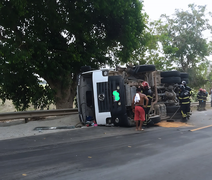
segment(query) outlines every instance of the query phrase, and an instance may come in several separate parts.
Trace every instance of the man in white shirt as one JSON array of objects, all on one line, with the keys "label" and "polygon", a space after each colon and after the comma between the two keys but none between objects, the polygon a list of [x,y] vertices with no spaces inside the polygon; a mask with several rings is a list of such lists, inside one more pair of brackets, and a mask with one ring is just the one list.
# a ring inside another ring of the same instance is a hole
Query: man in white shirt
[{"label": "man in white shirt", "polygon": [[211,87],[209,93],[211,96],[211,108],[212,106],[212,89]]}]

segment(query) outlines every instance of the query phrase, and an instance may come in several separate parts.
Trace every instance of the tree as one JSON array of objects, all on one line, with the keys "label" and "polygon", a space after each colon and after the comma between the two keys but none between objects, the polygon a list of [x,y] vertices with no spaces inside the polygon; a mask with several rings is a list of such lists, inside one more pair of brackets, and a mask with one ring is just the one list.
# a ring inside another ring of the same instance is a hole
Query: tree
[{"label": "tree", "polygon": [[[86,65],[96,68],[106,64],[115,64],[128,61],[132,53],[140,44],[137,39],[145,28],[143,17],[141,13],[142,5],[138,0],[109,0],[105,1],[97,0],[81,0],[77,1],[69,0],[59,0],[55,1],[49,0],[31,0],[30,2],[26,0],[2,0],[0,3],[0,47],[1,51],[0,58],[0,64],[1,74],[0,81],[1,85],[0,90],[0,98],[4,100],[7,99],[12,99],[17,109],[22,110],[26,109],[31,101],[37,107],[41,106],[44,107],[54,100],[57,108],[67,108],[72,107],[74,97],[76,93],[77,77],[81,66]],[[41,86],[39,78],[43,78],[47,83],[46,87]]]},{"label": "tree", "polygon": [[[144,16],[147,28],[145,28],[139,39],[141,43],[140,47],[135,51],[133,53],[130,59],[129,63],[134,64],[154,64],[157,70],[169,70],[174,69],[176,68],[172,66],[172,62],[171,61],[167,61],[167,59],[161,47],[160,41],[162,37],[160,36],[165,36],[157,29],[160,29],[162,25],[162,21],[160,20],[150,22],[147,14],[144,14]],[[145,43],[145,46],[142,45]]]},{"label": "tree", "polygon": [[[152,33],[150,28],[147,25],[143,32],[138,38],[139,45],[137,49],[134,51],[133,52],[128,62],[128,64],[133,64],[135,65],[140,64],[144,64],[148,63],[148,61],[146,57],[149,52],[151,52],[152,49],[156,49],[156,47],[157,41],[155,41],[155,37]],[[143,16],[146,25],[147,23],[148,25],[148,19],[149,17],[145,12]]]},{"label": "tree", "polygon": [[[206,13],[206,6],[197,6],[193,4],[188,5],[189,10],[185,11],[181,10],[176,10],[173,19],[165,15],[161,15],[161,23],[157,28],[158,36],[159,34],[159,39],[162,45],[163,51],[166,57],[168,62],[172,64],[177,70],[188,72],[196,76],[191,76],[199,81],[190,81],[190,85],[195,87],[199,84],[203,84],[206,82],[202,74],[203,71],[207,70],[207,66],[204,66],[208,63],[207,56],[209,56],[211,52],[210,43],[202,34],[207,30],[211,31],[212,27],[209,23],[209,20],[205,17]],[[201,69],[204,67],[206,69]]]},{"label": "tree", "polygon": [[157,29],[161,27],[161,20],[156,20],[158,21],[149,22],[148,24],[148,28],[147,37],[149,37],[149,40],[146,46],[147,46],[146,52],[145,53],[143,57],[144,60],[145,58],[146,63],[155,65],[156,69],[161,70],[170,70],[174,68],[174,67],[171,66],[171,62],[169,61],[167,61],[167,59],[161,47],[160,40],[164,35],[165,34],[160,34],[159,30]]}]

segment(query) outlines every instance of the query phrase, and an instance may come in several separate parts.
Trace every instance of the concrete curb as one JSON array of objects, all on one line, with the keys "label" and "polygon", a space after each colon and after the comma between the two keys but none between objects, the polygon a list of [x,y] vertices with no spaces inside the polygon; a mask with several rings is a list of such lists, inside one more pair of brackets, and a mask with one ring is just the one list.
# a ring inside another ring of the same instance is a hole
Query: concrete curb
[{"label": "concrete curb", "polygon": [[21,119],[10,121],[5,121],[0,123],[0,140],[2,140],[16,138],[31,136],[39,135],[44,134],[59,132],[64,131],[68,131],[72,130],[81,129],[82,128],[63,129],[45,130],[40,131],[36,130],[33,130],[37,127],[57,127],[74,126],[79,123],[80,123],[78,114],[74,114],[76,115],[59,116],[59,117],[48,118],[40,120],[30,121],[27,123],[25,123],[25,120]]}]

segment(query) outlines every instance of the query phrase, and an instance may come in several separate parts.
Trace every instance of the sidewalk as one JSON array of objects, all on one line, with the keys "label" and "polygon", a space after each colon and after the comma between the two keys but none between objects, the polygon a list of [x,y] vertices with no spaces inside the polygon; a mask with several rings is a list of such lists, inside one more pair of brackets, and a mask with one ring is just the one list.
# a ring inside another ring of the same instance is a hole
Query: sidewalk
[{"label": "sidewalk", "polygon": [[[53,117],[39,120],[31,121],[27,122],[29,123],[25,123],[23,119],[10,121],[0,122],[0,140],[10,139],[15,138],[31,136],[34,136],[44,134],[52,133],[70,130],[76,130],[75,125],[78,125],[76,124],[80,123],[78,114],[74,114],[76,115],[72,115]],[[37,127],[52,127],[52,129],[48,130],[35,130],[33,129]],[[68,127],[71,129],[55,129],[54,127],[64,127]]]}]

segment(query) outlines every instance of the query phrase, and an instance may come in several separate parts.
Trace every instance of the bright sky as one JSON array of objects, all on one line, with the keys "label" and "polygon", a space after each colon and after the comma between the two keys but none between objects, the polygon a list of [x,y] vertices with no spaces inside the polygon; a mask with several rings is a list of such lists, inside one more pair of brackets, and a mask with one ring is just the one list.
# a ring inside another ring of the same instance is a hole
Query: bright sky
[{"label": "bright sky", "polygon": [[212,11],[212,1],[210,0],[180,0],[176,1],[170,0],[143,0],[144,7],[144,11],[149,15],[150,20],[158,20],[161,14],[171,15],[175,13],[175,9],[179,9],[188,10],[188,6],[189,4],[202,5],[202,6],[206,5],[208,11]]}]

